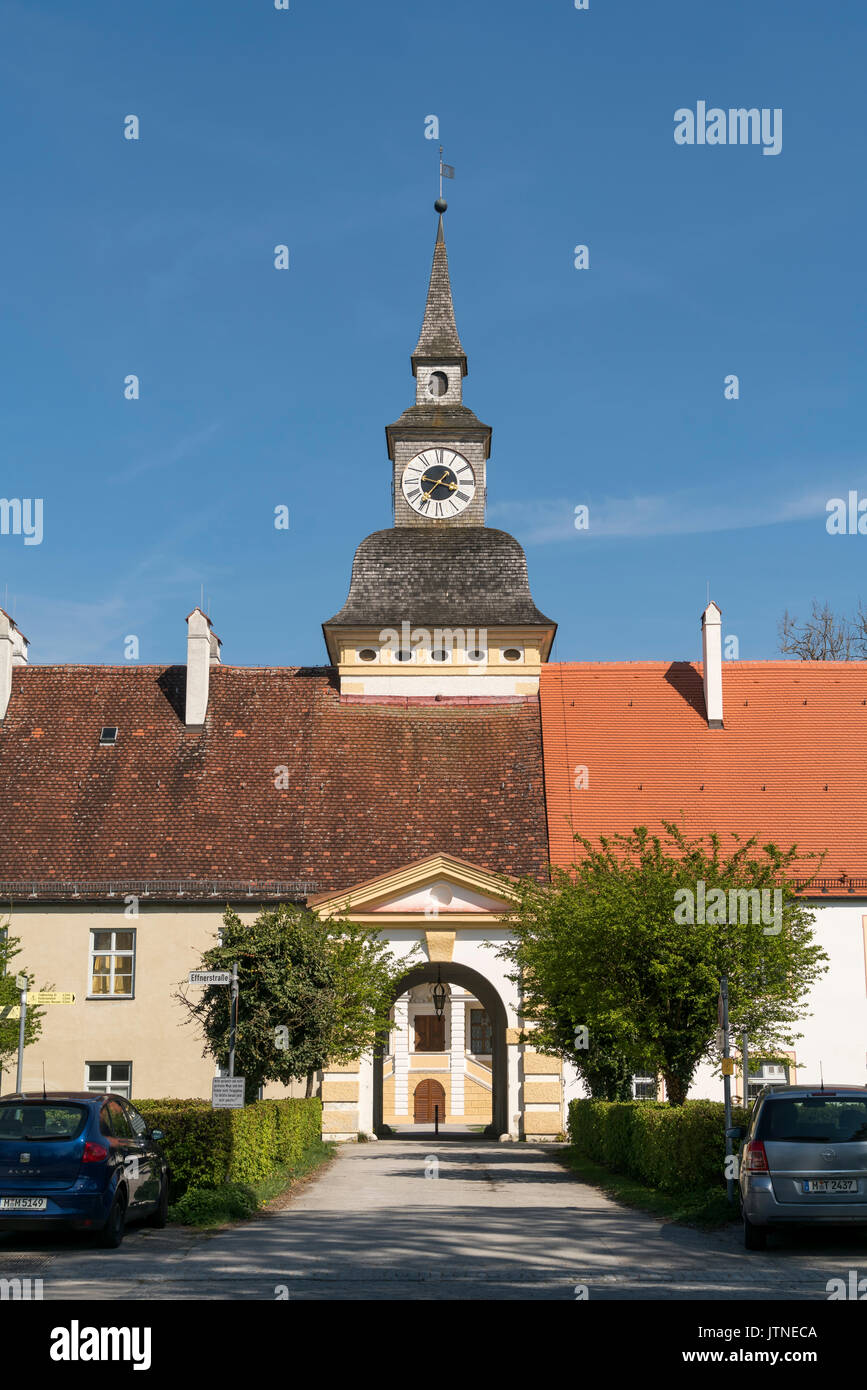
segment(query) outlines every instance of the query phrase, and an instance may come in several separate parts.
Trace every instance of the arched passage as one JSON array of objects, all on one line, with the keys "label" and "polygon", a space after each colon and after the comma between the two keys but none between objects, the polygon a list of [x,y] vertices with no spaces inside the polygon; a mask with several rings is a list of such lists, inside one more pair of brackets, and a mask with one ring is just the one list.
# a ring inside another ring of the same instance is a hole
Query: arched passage
[{"label": "arched passage", "polygon": [[[414,986],[437,981],[438,976],[445,983],[460,986],[473,995],[484,1007],[491,1022],[492,1122],[486,1133],[498,1136],[508,1132],[508,1062],[506,1036],[507,1019],[505,1006],[496,988],[483,976],[469,967],[452,962],[428,962],[411,968],[397,983],[393,992],[393,1003]],[[380,1135],[383,1125],[383,1059],[387,1044],[387,1034],[378,1040],[373,1052],[373,1132]]]}]

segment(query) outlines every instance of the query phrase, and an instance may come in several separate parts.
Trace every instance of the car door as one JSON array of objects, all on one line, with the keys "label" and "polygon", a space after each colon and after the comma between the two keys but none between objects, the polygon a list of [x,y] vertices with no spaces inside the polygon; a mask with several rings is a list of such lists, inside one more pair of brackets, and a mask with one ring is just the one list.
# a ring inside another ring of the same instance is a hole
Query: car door
[{"label": "car door", "polygon": [[162,1171],[162,1160],[158,1149],[149,1136],[150,1132],[147,1122],[129,1101],[124,1099],[121,1103],[133,1134],[138,1160],[140,1183],[138,1197],[141,1204],[154,1207],[159,1201]]},{"label": "car door", "polygon": [[129,1119],[117,1097],[109,1097],[103,1108],[103,1116],[110,1130],[110,1143],[116,1159],[123,1171],[123,1176],[129,1196],[129,1207],[130,1213],[141,1205],[140,1194],[143,1178],[138,1144]]}]

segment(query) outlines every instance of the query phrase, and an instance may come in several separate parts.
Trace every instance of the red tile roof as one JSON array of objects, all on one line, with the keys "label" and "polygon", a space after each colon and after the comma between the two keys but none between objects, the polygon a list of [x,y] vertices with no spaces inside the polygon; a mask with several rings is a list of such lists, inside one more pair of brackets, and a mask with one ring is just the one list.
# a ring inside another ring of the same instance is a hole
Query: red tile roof
[{"label": "red tile roof", "polygon": [[[836,882],[830,891],[849,892],[840,875],[859,880],[858,889],[867,889],[867,662],[723,662],[724,730],[707,729],[700,663],[552,664],[542,668],[541,697],[549,839],[552,862],[565,867],[578,856],[573,830],[593,839],[642,825],[658,830],[663,819],[681,822],[690,836],[733,831],[787,848],[795,842],[802,851],[828,850],[821,877]],[[587,767],[587,790],[577,790],[574,784],[578,767]]]},{"label": "red tile roof", "polygon": [[[328,669],[212,667],[207,722],[202,732],[184,730],[184,667],[33,666],[16,668],[7,716],[0,724],[0,892],[8,896],[10,882],[210,879],[301,884],[297,894],[343,888],[435,852],[449,853],[495,871],[544,874],[547,847],[538,702],[491,706],[342,704]],[[100,729],[118,725],[117,745],[99,747]],[[274,788],[280,767],[288,769],[288,790]]]}]

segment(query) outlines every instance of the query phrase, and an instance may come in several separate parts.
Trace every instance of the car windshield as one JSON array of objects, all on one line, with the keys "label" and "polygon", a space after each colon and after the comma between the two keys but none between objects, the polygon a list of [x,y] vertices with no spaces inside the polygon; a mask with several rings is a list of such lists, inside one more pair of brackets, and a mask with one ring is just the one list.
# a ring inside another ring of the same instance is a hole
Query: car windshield
[{"label": "car windshield", "polygon": [[25,1139],[31,1141],[72,1140],[78,1136],[86,1123],[86,1111],[83,1106],[59,1103],[41,1102],[42,1103],[8,1104],[0,1106],[0,1141]]},{"label": "car windshield", "polygon": [[767,1142],[812,1143],[830,1143],[867,1142],[867,1098],[854,1098],[811,1096],[772,1098],[766,1101],[759,1121],[757,1139]]}]

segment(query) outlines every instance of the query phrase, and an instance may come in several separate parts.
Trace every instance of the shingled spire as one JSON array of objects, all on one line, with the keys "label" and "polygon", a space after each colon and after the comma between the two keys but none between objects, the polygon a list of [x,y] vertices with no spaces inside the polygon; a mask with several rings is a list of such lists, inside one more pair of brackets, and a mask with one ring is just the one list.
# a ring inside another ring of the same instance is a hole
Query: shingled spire
[{"label": "shingled spire", "polygon": [[459,337],[455,319],[443,225],[443,217],[440,213],[429,287],[423,323],[418,342],[411,359],[413,374],[417,376],[418,365],[425,363],[459,364],[462,376],[467,375],[467,359]]}]

